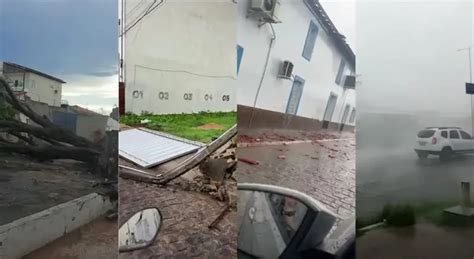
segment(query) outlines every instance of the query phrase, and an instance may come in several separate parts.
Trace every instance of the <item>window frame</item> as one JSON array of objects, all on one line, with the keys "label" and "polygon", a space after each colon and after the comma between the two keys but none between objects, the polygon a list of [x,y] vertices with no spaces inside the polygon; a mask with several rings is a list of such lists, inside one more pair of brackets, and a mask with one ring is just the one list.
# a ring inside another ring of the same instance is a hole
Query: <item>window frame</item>
[{"label": "window frame", "polygon": [[[316,41],[318,37],[319,32],[319,28],[317,24],[312,20],[311,19],[308,29],[302,53],[302,57],[308,61],[311,61],[315,46],[316,46]],[[314,38],[312,35],[312,29],[315,29]]]},{"label": "window frame", "polygon": [[[460,134],[458,130],[449,130],[449,139],[461,139],[461,138]],[[452,134],[450,133],[455,132],[457,134],[457,138],[452,137]]]}]

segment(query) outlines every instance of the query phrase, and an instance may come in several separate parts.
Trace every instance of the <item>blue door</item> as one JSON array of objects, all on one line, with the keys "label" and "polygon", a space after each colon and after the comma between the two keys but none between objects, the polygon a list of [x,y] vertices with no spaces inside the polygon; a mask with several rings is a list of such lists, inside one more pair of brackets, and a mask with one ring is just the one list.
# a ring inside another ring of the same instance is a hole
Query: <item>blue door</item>
[{"label": "blue door", "polygon": [[295,77],[288,101],[286,112],[288,114],[296,115],[299,107],[299,103],[303,92],[303,89],[305,81],[301,78],[299,76],[295,76]]}]

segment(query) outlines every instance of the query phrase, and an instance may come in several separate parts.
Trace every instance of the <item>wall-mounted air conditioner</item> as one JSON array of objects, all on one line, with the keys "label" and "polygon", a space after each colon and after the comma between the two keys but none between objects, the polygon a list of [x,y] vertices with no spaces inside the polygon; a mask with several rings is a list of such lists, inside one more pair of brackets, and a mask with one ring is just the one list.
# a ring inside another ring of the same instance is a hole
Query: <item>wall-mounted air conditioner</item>
[{"label": "wall-mounted air conditioner", "polygon": [[280,0],[251,0],[250,3],[250,7],[248,11],[248,17],[254,17],[262,21],[272,23],[278,23],[282,22],[278,19],[278,13],[280,6],[281,5]]},{"label": "wall-mounted air conditioner", "polygon": [[278,76],[280,78],[287,79],[291,79],[293,68],[294,66],[292,62],[286,60],[282,63]]},{"label": "wall-mounted air conditioner", "polygon": [[346,75],[345,77],[344,75],[343,87],[346,88],[351,89],[355,89],[356,81],[356,76],[352,75]]}]

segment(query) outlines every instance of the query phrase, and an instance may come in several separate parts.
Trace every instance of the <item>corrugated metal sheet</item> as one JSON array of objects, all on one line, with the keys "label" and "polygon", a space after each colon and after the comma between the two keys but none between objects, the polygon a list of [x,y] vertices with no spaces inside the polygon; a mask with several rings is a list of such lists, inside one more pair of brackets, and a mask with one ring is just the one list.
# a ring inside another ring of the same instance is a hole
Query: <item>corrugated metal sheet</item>
[{"label": "corrugated metal sheet", "polygon": [[202,146],[202,143],[191,141],[167,134],[142,128],[122,131],[119,134],[119,155],[124,158],[146,168],[158,165],[181,156],[194,152]]}]

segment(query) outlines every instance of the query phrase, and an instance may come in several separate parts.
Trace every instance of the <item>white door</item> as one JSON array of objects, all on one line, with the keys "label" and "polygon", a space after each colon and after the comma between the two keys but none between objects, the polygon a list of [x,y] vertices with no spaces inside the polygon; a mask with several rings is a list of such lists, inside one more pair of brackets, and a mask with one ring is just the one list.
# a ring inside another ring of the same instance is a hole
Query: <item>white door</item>
[{"label": "white door", "polygon": [[462,149],[465,150],[474,150],[474,141],[471,136],[471,135],[466,132],[462,130],[460,130],[461,140]]},{"label": "white door", "polygon": [[454,150],[462,150],[463,148],[461,137],[458,130],[451,129],[450,131],[449,129],[449,137],[452,144]]}]

